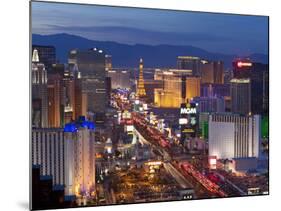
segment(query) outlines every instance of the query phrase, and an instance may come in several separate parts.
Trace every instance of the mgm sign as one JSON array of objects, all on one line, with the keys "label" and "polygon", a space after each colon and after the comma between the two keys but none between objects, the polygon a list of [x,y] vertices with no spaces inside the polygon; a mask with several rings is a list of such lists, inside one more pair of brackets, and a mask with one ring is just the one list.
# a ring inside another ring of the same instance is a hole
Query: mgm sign
[{"label": "mgm sign", "polygon": [[181,130],[181,142],[183,143],[187,138],[191,137],[195,137],[196,135],[198,124],[198,113],[197,108],[195,103],[182,103],[180,109],[180,117],[179,122]]}]

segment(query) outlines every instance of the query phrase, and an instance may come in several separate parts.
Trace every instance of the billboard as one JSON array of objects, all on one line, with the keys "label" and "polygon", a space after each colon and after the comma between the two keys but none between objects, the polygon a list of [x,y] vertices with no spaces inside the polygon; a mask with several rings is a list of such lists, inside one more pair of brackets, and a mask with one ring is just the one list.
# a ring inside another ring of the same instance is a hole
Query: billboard
[{"label": "billboard", "polygon": [[198,109],[195,103],[182,103],[180,109],[180,117],[179,122],[181,130],[181,139],[182,145],[186,138],[192,137],[195,137],[196,135],[198,124]]}]

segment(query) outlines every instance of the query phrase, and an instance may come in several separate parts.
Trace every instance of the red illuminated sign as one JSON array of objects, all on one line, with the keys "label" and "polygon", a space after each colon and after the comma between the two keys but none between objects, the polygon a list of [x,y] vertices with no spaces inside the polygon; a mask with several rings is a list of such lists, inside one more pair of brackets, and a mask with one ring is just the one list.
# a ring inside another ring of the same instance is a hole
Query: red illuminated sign
[{"label": "red illuminated sign", "polygon": [[242,67],[251,67],[252,65],[252,63],[250,62],[244,62],[241,61],[237,62],[237,67],[241,68]]}]

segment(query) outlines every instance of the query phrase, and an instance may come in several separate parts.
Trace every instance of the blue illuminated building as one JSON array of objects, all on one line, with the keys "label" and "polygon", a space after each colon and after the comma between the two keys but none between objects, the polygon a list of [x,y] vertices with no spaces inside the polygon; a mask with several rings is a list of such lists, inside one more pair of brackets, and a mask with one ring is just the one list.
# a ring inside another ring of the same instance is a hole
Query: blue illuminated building
[{"label": "blue illuminated building", "polygon": [[64,131],[65,132],[77,132],[80,127],[86,128],[90,130],[94,130],[95,128],[95,126],[93,122],[89,121],[87,121],[85,117],[79,117],[79,120],[78,121],[65,124]]}]

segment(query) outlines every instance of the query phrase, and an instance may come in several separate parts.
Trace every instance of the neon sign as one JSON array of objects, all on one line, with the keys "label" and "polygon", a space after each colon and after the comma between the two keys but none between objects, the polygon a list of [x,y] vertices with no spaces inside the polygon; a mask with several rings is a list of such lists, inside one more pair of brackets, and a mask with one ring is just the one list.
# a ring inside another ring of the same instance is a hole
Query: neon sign
[{"label": "neon sign", "polygon": [[241,68],[242,67],[251,67],[252,65],[252,63],[250,62],[243,62],[239,61],[238,63],[237,61],[237,67]]},{"label": "neon sign", "polygon": [[181,114],[196,114],[196,108],[181,108],[180,113]]}]

